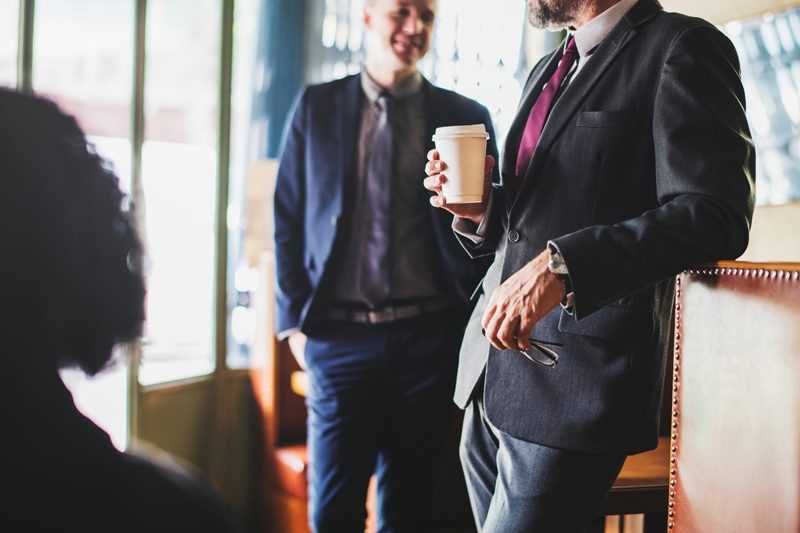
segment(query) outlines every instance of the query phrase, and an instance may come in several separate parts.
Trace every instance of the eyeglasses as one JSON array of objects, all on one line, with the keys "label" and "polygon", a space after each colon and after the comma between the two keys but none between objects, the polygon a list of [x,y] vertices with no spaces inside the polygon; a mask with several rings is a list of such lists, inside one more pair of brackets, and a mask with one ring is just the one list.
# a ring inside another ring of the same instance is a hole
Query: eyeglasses
[{"label": "eyeglasses", "polygon": [[[529,360],[540,365],[551,368],[555,367],[558,363],[559,355],[552,347],[562,347],[562,344],[537,340],[529,337],[529,341],[530,345],[528,349],[522,350],[516,350]],[[485,330],[482,330],[482,331],[485,336]]]},{"label": "eyeglasses", "polygon": [[530,347],[524,350],[517,350],[529,360],[540,365],[550,368],[554,368],[558,364],[559,354],[551,347],[561,347],[562,345],[558,343],[553,343],[541,341],[529,338]]}]

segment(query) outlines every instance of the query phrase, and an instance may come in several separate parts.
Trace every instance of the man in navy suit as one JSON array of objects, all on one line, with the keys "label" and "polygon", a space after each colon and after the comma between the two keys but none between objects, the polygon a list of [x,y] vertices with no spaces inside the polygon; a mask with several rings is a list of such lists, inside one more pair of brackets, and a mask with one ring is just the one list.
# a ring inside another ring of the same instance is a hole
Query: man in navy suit
[{"label": "man in navy suit", "polygon": [[[454,213],[458,235],[471,257],[495,257],[464,336],[454,400],[466,410],[462,440],[462,458],[476,522],[481,532],[580,532],[602,509],[603,500],[628,454],[655,448],[669,334],[673,275],[693,265],[740,255],[747,245],[753,208],[754,160],[736,51],[729,40],[707,21],[663,11],[657,0],[528,0],[533,25],[571,29],[567,39],[533,68],[504,149],[501,184],[484,203],[467,208],[445,205],[437,195],[431,202]],[[448,170],[433,151],[425,186],[438,193]]]},{"label": "man in navy suit", "polygon": [[[378,477],[377,523],[379,531],[423,532],[429,529],[435,465],[455,419],[451,404],[459,346],[468,314],[468,298],[489,264],[467,258],[452,232],[450,215],[430,205],[428,193],[419,182],[419,161],[431,147],[436,127],[482,123],[494,138],[489,114],[483,106],[460,95],[432,86],[415,68],[428,49],[435,16],[435,0],[368,0],[365,5],[366,59],[361,74],[306,88],[299,98],[287,130],[274,196],[277,275],[277,330],[288,342],[310,379],[308,435],[310,458],[310,520],[313,531],[341,533],[364,531],[366,487],[373,472]],[[488,153],[498,156],[492,140]]]}]

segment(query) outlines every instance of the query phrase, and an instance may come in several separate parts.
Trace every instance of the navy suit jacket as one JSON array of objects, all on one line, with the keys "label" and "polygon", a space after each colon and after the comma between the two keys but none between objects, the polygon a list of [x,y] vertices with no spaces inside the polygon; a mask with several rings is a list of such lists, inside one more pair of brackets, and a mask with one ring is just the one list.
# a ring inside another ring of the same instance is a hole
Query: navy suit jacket
[{"label": "navy suit jacket", "polygon": [[[304,329],[324,298],[326,284],[336,282],[329,277],[329,261],[336,251],[348,213],[348,201],[354,197],[348,190],[356,171],[358,132],[361,114],[362,89],[360,74],[306,88],[297,100],[286,131],[274,198],[275,244],[277,287],[276,327],[279,332],[294,328]],[[422,185],[425,161],[420,161],[419,208],[428,211],[438,251],[438,279],[453,301],[462,304],[466,313],[470,295],[488,266],[488,260],[472,261],[466,255],[451,231],[452,215],[429,205],[427,192]],[[453,92],[436,87],[425,80],[423,84],[427,121],[426,146],[433,148],[432,137],[436,127],[483,123],[491,135],[487,152],[497,158],[497,150],[490,116],[486,108],[472,100]]]},{"label": "navy suit jacket", "polygon": [[[516,197],[506,197],[504,187],[495,191],[485,240],[479,247],[464,239],[464,246],[475,258],[504,249],[492,267],[466,330],[460,357],[455,402],[464,407],[485,371],[484,401],[488,419],[499,429],[520,439],[560,448],[592,452],[629,453],[655,447],[671,320],[672,292],[670,282],[679,271],[700,263],[739,256],[746,248],[754,201],[754,151],[745,115],[745,102],[736,51],[730,41],[709,22],[663,11],[656,0],[639,0],[604,40],[555,105]],[[480,319],[492,290],[541,252],[552,239],[566,261],[575,295],[575,317],[557,308],[535,325],[533,339],[558,344],[559,364],[553,369],[535,365],[515,350],[494,350],[482,335]],[[502,176],[513,180],[516,153],[530,109],[560,60],[561,47],[534,66],[506,143]]]}]

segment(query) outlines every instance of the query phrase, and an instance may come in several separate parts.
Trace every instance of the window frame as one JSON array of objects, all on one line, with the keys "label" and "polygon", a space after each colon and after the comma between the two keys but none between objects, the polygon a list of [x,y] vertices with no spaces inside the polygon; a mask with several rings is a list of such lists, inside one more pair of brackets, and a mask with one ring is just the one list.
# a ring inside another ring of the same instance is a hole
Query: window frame
[{"label": "window frame", "polygon": [[[149,390],[221,377],[227,370],[228,302],[228,242],[227,219],[231,153],[232,91],[235,10],[235,0],[219,0],[221,4],[220,47],[220,72],[218,85],[217,152],[214,253],[214,327],[211,350],[214,369],[211,374],[189,377],[175,381],[144,386],[138,380],[142,351],[141,341],[134,343],[127,349],[129,390],[128,415],[129,441],[135,438],[138,426],[138,406],[141,395]],[[142,218],[136,210],[136,205],[142,205],[142,149],[145,139],[145,107],[146,39],[148,0],[128,0],[133,2],[135,14],[133,48],[133,85],[131,107],[131,194],[133,215],[140,232],[144,226]],[[33,75],[35,58],[34,44],[36,0],[19,0],[17,71],[17,90],[29,94],[33,93],[34,83]]]}]

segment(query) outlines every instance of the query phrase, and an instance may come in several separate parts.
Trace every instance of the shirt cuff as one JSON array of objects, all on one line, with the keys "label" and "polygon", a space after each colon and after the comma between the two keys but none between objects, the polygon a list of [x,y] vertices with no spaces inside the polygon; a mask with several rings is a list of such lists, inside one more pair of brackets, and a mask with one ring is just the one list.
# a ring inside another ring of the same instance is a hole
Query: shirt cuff
[{"label": "shirt cuff", "polygon": [[476,225],[473,221],[461,217],[455,216],[453,220],[452,227],[453,231],[473,242],[474,244],[479,245],[483,242],[486,234],[486,229],[488,217],[492,204],[492,196],[490,194],[483,217],[480,223]]},{"label": "shirt cuff", "polygon": [[284,341],[285,340],[293,334],[301,331],[300,330],[299,328],[291,328],[280,332],[276,335],[278,340],[280,341]]}]

